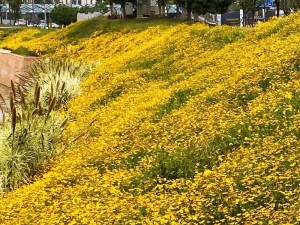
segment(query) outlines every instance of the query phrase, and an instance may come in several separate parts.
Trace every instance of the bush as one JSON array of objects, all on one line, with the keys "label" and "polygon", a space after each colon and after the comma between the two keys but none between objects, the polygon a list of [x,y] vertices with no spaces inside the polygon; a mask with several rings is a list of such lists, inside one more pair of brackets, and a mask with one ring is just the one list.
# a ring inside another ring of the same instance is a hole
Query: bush
[{"label": "bush", "polygon": [[78,9],[76,8],[71,7],[67,5],[56,5],[51,12],[51,17],[52,21],[58,24],[63,25],[68,25],[72,23],[72,22],[76,22]]}]

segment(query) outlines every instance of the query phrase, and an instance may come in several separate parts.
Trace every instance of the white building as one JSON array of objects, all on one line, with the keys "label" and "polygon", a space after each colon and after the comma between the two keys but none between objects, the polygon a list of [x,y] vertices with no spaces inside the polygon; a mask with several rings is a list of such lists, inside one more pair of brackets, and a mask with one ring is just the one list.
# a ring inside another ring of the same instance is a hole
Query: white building
[{"label": "white building", "polygon": [[[53,6],[55,4],[59,4],[76,5],[94,5],[96,4],[96,0],[52,0],[53,4],[52,2]],[[25,0],[24,4],[43,4],[44,2],[44,0]],[[49,0],[45,0],[47,4],[48,2],[49,4]]]},{"label": "white building", "polygon": [[60,3],[63,4],[72,5],[70,4],[75,5],[94,5],[96,4],[96,0],[60,0]]}]

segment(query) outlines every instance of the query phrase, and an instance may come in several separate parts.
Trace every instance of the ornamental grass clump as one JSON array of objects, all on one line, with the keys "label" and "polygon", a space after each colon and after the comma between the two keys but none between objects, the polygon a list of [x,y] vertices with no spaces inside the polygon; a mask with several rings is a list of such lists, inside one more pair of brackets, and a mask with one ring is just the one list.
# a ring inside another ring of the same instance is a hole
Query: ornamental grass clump
[{"label": "ornamental grass clump", "polygon": [[[11,90],[9,104],[1,108],[3,116],[1,125],[0,146],[0,185],[0,191],[5,191],[10,190],[16,187],[21,183],[28,183],[44,161],[58,154],[59,150],[55,149],[56,145],[60,139],[67,121],[67,119],[60,116],[55,112],[72,97],[79,93],[79,84],[87,70],[81,70],[80,67],[67,60],[63,61],[59,59],[46,59],[37,61],[29,71],[28,76],[19,77],[24,80],[22,85],[11,82]],[[4,99],[1,94],[1,99],[5,105]],[[4,117],[7,113],[7,118]]]},{"label": "ornamental grass clump", "polygon": [[[85,77],[91,68],[87,65],[88,66],[83,66],[68,59],[62,59],[49,58],[37,61],[30,69],[26,78],[26,85],[31,86],[38,83],[44,88],[40,95],[40,102],[44,108],[48,103],[49,105],[54,96],[58,99],[54,107],[57,109],[63,104],[64,104],[70,99],[80,94],[79,84],[83,77]],[[33,100],[37,90],[32,88],[28,93],[29,96],[31,96],[31,100]]]}]

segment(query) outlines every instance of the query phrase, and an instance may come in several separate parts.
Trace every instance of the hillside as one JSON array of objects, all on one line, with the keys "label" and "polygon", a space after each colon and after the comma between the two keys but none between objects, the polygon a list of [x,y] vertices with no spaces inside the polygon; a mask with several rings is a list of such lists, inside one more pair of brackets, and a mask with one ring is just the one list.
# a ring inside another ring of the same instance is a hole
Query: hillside
[{"label": "hillside", "polygon": [[[154,21],[141,23],[93,20],[88,29],[86,22],[76,23],[63,30],[40,35],[38,30],[22,30],[15,36],[8,36],[0,43],[0,47],[15,49],[22,47],[40,54],[53,54],[96,66],[94,70],[83,83],[80,95],[71,101],[61,114],[71,117],[61,145],[68,146],[65,152],[49,163],[48,168],[38,180],[3,195],[0,205],[0,224],[296,224],[300,222],[299,211],[300,156],[299,139],[300,108],[299,69],[300,18],[298,13],[285,18],[275,19],[251,29],[224,27],[211,28],[201,24],[191,24],[176,22],[165,22],[160,25]],[[76,138],[74,143],[67,145]]]}]

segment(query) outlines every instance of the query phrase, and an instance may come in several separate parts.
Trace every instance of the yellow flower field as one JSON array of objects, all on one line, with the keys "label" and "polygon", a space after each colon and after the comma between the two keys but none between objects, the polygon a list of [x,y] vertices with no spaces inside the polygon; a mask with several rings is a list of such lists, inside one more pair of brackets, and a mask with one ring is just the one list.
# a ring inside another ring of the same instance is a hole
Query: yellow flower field
[{"label": "yellow flower field", "polygon": [[59,148],[67,147],[66,151],[47,164],[44,172],[36,177],[35,181],[3,195],[0,204],[0,224],[296,224],[300,223],[300,150],[299,146],[300,104],[300,14],[294,14],[286,18],[274,19],[251,29],[243,29],[231,27],[209,27],[202,24],[175,23],[151,26],[146,29],[133,29],[125,28],[105,31],[98,27],[89,37],[71,38],[67,35],[82,25],[78,22],[62,30],[34,38],[29,37],[39,31],[24,30],[17,34],[18,43],[10,36],[1,42],[0,46],[15,49],[22,46],[40,54],[54,54],[84,63],[95,63],[95,69],[83,83],[80,96],[72,100],[61,114],[71,118]]}]

